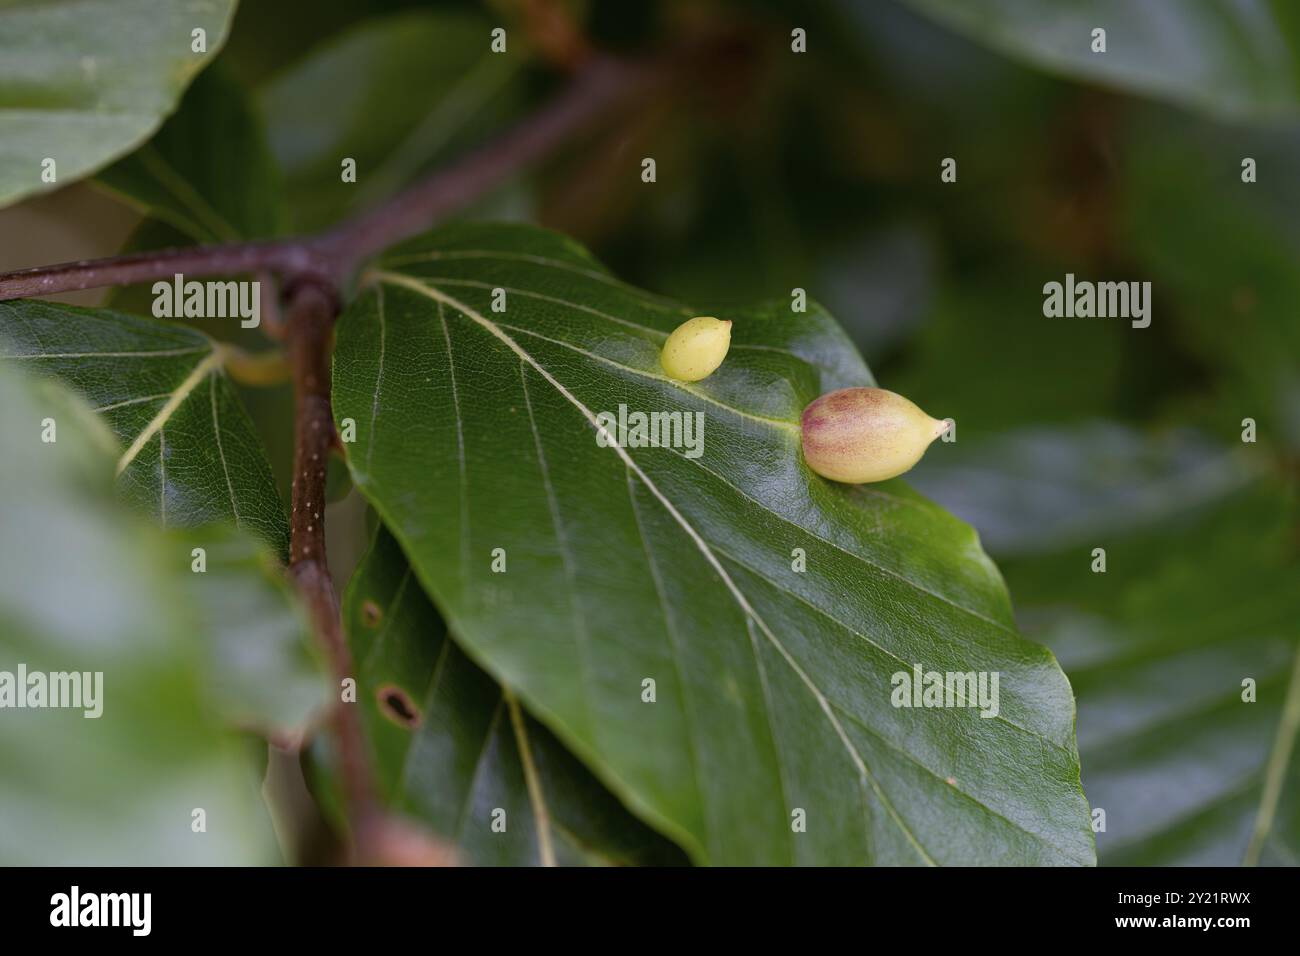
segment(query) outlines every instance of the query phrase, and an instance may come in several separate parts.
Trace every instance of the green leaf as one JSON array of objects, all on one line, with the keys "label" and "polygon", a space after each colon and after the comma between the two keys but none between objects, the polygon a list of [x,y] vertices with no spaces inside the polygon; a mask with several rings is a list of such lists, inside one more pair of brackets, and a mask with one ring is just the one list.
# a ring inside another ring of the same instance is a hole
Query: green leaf
[{"label": "green leaf", "polygon": [[[1300,27],[1294,7],[1269,0],[1187,3],[1176,0],[1077,0],[1068,4],[1042,0],[906,0],[912,7],[970,38],[1052,73],[1165,100],[1226,118],[1258,120],[1290,119],[1300,113],[1300,70],[1296,58]],[[1106,52],[1092,52],[1093,29],[1106,30]]]},{"label": "green leaf", "polygon": [[[658,353],[668,333],[695,311],[621,284],[570,239],[527,227],[482,226],[442,230],[388,254],[340,323],[335,359],[335,415],[357,425],[348,456],[357,487],[377,508],[466,652],[519,697],[631,809],[706,863],[1092,863],[1093,848],[1075,750],[1071,691],[1050,653],[1016,633],[1003,584],[969,528],[896,482],[868,487],[836,486],[813,475],[800,461],[798,419],[804,405],[829,388],[872,382],[869,373],[834,320],[815,305],[800,315],[785,302],[715,313],[734,322],[732,351],[718,373],[692,386],[669,381],[659,372]],[[987,720],[971,707],[912,709],[891,706],[891,676],[918,664],[927,670],[1000,672],[1000,713]],[[708,426],[702,458],[672,448],[600,448],[593,419],[622,405],[634,411],[700,412]],[[493,288],[506,290],[506,312],[491,310]],[[646,679],[655,681],[655,703],[642,701]],[[792,570],[798,548],[806,554],[806,572]],[[792,832],[800,809],[806,814],[806,832]]]},{"label": "green leaf", "polygon": [[[174,108],[183,90],[224,43],[236,0],[193,0],[184,4],[166,0],[11,0],[0,5],[0,205],[7,205],[30,194],[59,187],[90,174],[146,141]],[[206,30],[206,53],[192,53],[192,30]],[[48,158],[56,161],[57,182],[42,181],[42,163]]]},{"label": "green leaf", "polygon": [[[0,721],[0,816],[22,825],[0,827],[0,861],[7,865],[238,864],[274,862],[278,857],[249,750],[230,729],[300,726],[325,699],[326,687],[304,651],[301,618],[288,601],[285,582],[266,553],[231,531],[163,532],[123,510],[111,488],[117,444],[97,416],[57,383],[24,374],[11,363],[0,363],[0,432],[8,452],[0,458],[0,699],[5,702]],[[103,676],[80,681],[99,690],[78,707],[15,708],[14,682],[22,666],[28,674],[66,672]],[[207,573],[191,573],[192,548],[207,548]],[[207,833],[191,830],[194,809],[206,811]],[[50,419],[56,440],[45,442]]]},{"label": "green leaf", "polygon": [[[1092,573],[1089,546],[1007,567],[1025,629],[1056,649],[1078,695],[1078,732],[1085,787],[1093,806],[1106,812],[1106,829],[1097,836],[1101,863],[1117,865],[1184,865],[1295,864],[1300,861],[1300,766],[1295,736],[1300,725],[1300,603],[1294,542],[1294,496],[1260,482],[1207,509],[1137,534],[1098,534],[1092,545],[1106,547],[1107,573]],[[1243,700],[1245,679],[1256,682],[1254,703]]]},{"label": "green leaf", "polygon": [[[380,527],[371,548],[354,575],[345,598],[344,619],[358,667],[359,688],[385,799],[394,807],[425,822],[438,836],[455,843],[462,862],[487,865],[635,865],[685,862],[679,850],[632,817],[541,724],[522,711],[515,697],[474,664],[447,635],[446,627],[418,585],[396,541]],[[506,811],[506,832],[492,832],[492,812],[498,808]]]},{"label": "green leaf", "polygon": [[[509,116],[518,93],[510,86],[522,63],[518,53],[492,54],[489,45],[495,23],[477,14],[413,11],[368,21],[340,35],[273,78],[263,91],[262,106],[268,121],[272,150],[286,176],[286,191],[298,230],[308,230],[329,225],[353,211],[387,197],[441,157],[450,155]],[[357,161],[357,182],[343,183],[340,167],[345,157]]]},{"label": "green leaf", "polygon": [[270,153],[262,123],[244,86],[218,65],[204,72],[190,87],[177,112],[148,143],[100,174],[97,180],[148,214],[165,222],[197,242],[216,243],[271,236],[281,231],[281,194],[278,169]]},{"label": "green leaf", "polygon": [[196,330],[105,310],[92,310],[33,300],[0,303],[0,364],[17,364],[64,381],[83,396],[104,419],[123,446],[117,461],[118,485],[122,495],[166,526],[190,526],[228,519],[260,536],[282,556],[288,555],[288,523],[259,439],[222,368],[225,348]]},{"label": "green leaf", "polygon": [[229,526],[211,525],[176,535],[190,548],[182,553],[188,568],[194,547],[203,547],[207,568],[202,574],[188,573],[172,586],[184,591],[210,635],[205,647],[211,663],[205,675],[208,693],[228,725],[257,730],[286,728],[300,729],[317,710],[329,705],[328,689],[323,681],[304,613],[295,603],[282,565],[262,542]]}]

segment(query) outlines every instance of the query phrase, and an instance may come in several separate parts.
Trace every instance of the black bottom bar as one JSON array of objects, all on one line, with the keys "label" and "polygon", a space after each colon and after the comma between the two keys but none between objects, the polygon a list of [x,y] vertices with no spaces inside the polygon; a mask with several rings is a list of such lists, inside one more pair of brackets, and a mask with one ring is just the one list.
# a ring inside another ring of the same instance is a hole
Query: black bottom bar
[{"label": "black bottom bar", "polygon": [[0,870],[0,911],[6,942],[77,933],[80,938],[220,942],[275,941],[376,944],[419,936],[448,943],[464,931],[489,930],[495,945],[511,934],[559,933],[569,943],[617,939],[620,929],[635,936],[664,934],[663,940],[697,938],[710,930],[733,940],[783,930],[815,934],[847,932],[866,943],[907,926],[938,941],[1014,939],[1045,929],[1072,941],[1100,936],[1186,940],[1195,936],[1224,943],[1259,930],[1283,931],[1295,918],[1295,874],[1280,869],[922,870],[326,870],[260,870],[52,869]]}]

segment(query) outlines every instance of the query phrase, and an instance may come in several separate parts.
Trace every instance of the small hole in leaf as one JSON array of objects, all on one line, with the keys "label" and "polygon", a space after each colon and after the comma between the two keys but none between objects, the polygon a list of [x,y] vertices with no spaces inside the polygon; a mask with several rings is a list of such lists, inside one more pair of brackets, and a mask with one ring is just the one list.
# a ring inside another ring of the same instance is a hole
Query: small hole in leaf
[{"label": "small hole in leaf", "polygon": [[386,717],[401,726],[409,728],[418,727],[422,721],[419,709],[409,695],[401,688],[395,685],[385,685],[376,690],[380,709]]},{"label": "small hole in leaf", "polygon": [[372,600],[367,599],[363,602],[361,610],[362,621],[365,626],[372,629],[378,627],[381,622],[383,617],[383,613],[379,606]]}]

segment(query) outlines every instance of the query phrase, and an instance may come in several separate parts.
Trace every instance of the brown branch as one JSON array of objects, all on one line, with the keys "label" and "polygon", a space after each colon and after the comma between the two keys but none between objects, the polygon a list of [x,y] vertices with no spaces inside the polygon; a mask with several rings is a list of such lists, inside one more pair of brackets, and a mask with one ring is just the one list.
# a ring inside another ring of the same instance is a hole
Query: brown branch
[{"label": "brown branch", "polygon": [[[330,364],[332,324],[338,307],[334,284],[320,284],[319,275],[344,280],[364,259],[417,232],[500,184],[517,170],[549,153],[580,127],[632,92],[641,76],[637,70],[605,63],[594,66],[548,107],[499,138],[370,212],[305,245],[312,273],[290,277],[286,298],[289,304],[285,330],[294,376],[297,411],[291,519],[290,569],[311,611],[316,632],[332,663],[336,681],[354,675],[350,652],[342,633],[337,595],[328,570],[324,534],[325,484],[328,456],[336,441],[330,403]],[[378,811],[368,751],[355,706],[339,702],[335,710],[334,725],[352,829],[354,858],[361,863],[392,859],[392,823]],[[429,850],[421,858],[440,859],[439,854]],[[433,843],[416,841],[427,850]]]},{"label": "brown branch", "polygon": [[318,250],[335,265],[337,273],[347,274],[361,262],[401,240],[414,235],[493,189],[519,170],[547,156],[579,130],[634,94],[644,92],[665,75],[660,67],[600,57],[584,67],[561,95],[507,132],[389,200],[371,212],[345,223],[324,237]]},{"label": "brown branch", "polygon": [[309,240],[286,239],[275,241],[238,243],[156,251],[102,259],[81,261],[27,269],[0,275],[0,300],[50,295],[66,292],[168,279],[179,273],[188,276],[233,275],[267,271],[290,275],[324,275],[324,266]]},{"label": "brown branch", "polygon": [[[339,303],[332,288],[305,279],[287,290],[287,332],[289,357],[293,375],[296,411],[290,526],[290,572],[307,606],[317,638],[331,665],[337,694],[343,678],[356,678],[351,655],[342,631],[338,596],[328,569],[324,521],[327,465],[336,440],[330,401],[330,362],[332,330]],[[358,862],[369,859],[369,835],[375,831],[378,812],[370,762],[356,705],[339,700],[334,706],[333,727],[338,743],[339,761],[353,837],[353,849]]]},{"label": "brown branch", "polygon": [[266,272],[279,273],[290,281],[305,279],[342,285],[365,259],[423,230],[507,180],[513,173],[547,156],[577,131],[615,106],[644,91],[665,74],[661,68],[594,58],[557,98],[506,133],[424,179],[368,213],[362,214],[323,234],[279,240],[195,247],[60,264],[0,274],[0,301],[167,279],[178,273],[189,276],[233,275]]}]

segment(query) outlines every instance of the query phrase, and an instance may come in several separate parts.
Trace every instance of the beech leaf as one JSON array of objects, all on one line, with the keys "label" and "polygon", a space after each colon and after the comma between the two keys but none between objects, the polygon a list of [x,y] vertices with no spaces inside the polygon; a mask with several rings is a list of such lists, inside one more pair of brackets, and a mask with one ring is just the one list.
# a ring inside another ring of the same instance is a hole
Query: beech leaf
[{"label": "beech leaf", "polygon": [[182,91],[223,45],[236,4],[233,0],[26,0],[0,4],[0,207],[37,192],[59,188],[92,173],[146,141],[175,108]]},{"label": "beech leaf", "polygon": [[222,366],[226,348],[195,329],[102,309],[87,309],[34,300],[0,302],[0,365],[16,364],[70,384],[105,420],[122,445],[116,462],[120,493],[166,526],[190,526],[225,520],[246,528],[268,542],[283,558],[288,550],[288,522],[260,441]]},{"label": "beech leaf", "polygon": [[[799,457],[799,414],[808,402],[833,387],[872,384],[872,376],[835,321],[815,304],[797,313],[789,301],[715,310],[690,308],[622,284],[571,240],[530,226],[449,227],[384,255],[339,323],[334,369],[336,419],[357,433],[347,452],[355,483],[402,545],[415,573],[467,653],[506,686],[632,810],[704,863],[1091,864],[1095,854],[1074,739],[1074,698],[1051,653],[1017,633],[1003,583],[970,528],[896,481],[859,488],[833,484],[810,473]],[[719,371],[692,386],[668,380],[658,368],[659,350],[671,330],[695,313],[733,320],[732,348]],[[706,425],[698,457],[690,447],[600,447],[597,415],[627,410],[701,415]],[[967,695],[950,695],[952,707],[894,707],[895,681],[922,672],[1000,675],[997,715]]]}]

